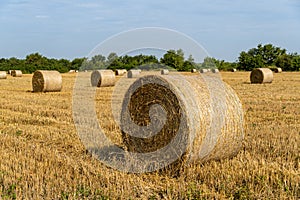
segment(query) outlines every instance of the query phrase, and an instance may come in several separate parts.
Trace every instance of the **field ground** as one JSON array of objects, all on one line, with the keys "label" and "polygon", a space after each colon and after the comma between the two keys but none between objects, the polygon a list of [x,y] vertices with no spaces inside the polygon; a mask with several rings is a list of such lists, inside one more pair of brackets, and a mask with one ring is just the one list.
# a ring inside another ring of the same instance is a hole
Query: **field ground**
[{"label": "field ground", "polygon": [[[245,116],[245,139],[242,150],[235,158],[218,161],[213,161],[197,165],[193,165],[183,171],[179,177],[172,177],[155,173],[147,174],[127,174],[108,168],[89,155],[81,143],[76,131],[72,116],[72,91],[75,79],[75,74],[63,74],[63,91],[58,93],[31,93],[31,75],[25,75],[20,78],[9,77],[5,80],[0,80],[0,199],[148,199],[214,199],[300,199],[300,193],[300,105],[300,72],[286,72],[279,74],[274,74],[274,82],[270,84],[250,84],[249,79],[250,72],[239,72],[235,73],[223,72],[222,77],[237,93],[242,102]],[[99,101],[109,101],[112,88],[105,88],[106,96],[96,96]],[[117,128],[108,120],[107,128],[113,133]]]}]

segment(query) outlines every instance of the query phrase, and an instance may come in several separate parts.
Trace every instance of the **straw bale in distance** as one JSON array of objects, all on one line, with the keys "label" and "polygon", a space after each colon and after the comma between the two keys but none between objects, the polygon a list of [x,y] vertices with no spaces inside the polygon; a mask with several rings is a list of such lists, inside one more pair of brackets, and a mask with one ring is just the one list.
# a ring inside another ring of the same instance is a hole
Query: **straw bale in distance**
[{"label": "straw bale in distance", "polygon": [[16,77],[22,77],[22,71],[20,70],[12,70],[11,72],[11,76]]},{"label": "straw bale in distance", "polygon": [[205,73],[209,72],[208,69],[200,69],[200,73]]},{"label": "straw bale in distance", "polygon": [[168,75],[169,74],[169,70],[165,69],[162,69],[161,71],[161,75]]},{"label": "straw bale in distance", "polygon": [[61,74],[57,71],[38,70],[36,71],[35,71],[32,78],[32,82],[33,92],[57,92],[61,91],[62,87],[62,78]]},{"label": "straw bale in distance", "polygon": [[282,68],[279,68],[275,66],[269,66],[268,68],[271,70],[275,73],[282,73]]},{"label": "straw bale in distance", "polygon": [[219,70],[216,68],[215,68],[211,70],[213,74],[214,73],[219,73]]},{"label": "straw bale in distance", "polygon": [[195,69],[191,69],[191,73],[196,73],[198,71]]},{"label": "straw bale in distance", "polygon": [[[224,83],[220,84],[220,80],[215,77],[189,76],[171,75],[167,76],[147,75],[138,79],[130,86],[125,95],[122,106],[121,117],[122,138],[127,150],[131,152],[147,153],[156,151],[162,149],[172,142],[177,143],[172,148],[186,147],[184,152],[177,152],[172,154],[185,154],[179,160],[183,162],[193,163],[196,162],[200,163],[209,160],[227,158],[236,155],[242,146],[243,134],[243,115],[241,102],[236,94],[229,86]],[[154,112],[154,118],[150,116],[151,110],[151,106],[160,105],[165,111],[165,121],[162,123],[162,117]],[[150,127],[156,128],[160,127],[155,135],[150,135],[141,129]],[[145,137],[136,137],[126,131],[143,133]],[[166,158],[158,156],[152,159],[161,160]],[[216,121],[211,124],[211,117]],[[217,106],[222,103],[227,106]],[[176,136],[176,142],[173,140]]]},{"label": "straw bale in distance", "polygon": [[276,73],[282,73],[282,68],[274,68],[273,72],[274,71]]},{"label": "straw bale in distance", "polygon": [[255,68],[257,69],[253,69],[250,75],[250,79],[251,83],[256,83],[260,84],[265,83],[272,83],[273,79],[273,72],[268,68]]},{"label": "straw bale in distance", "polygon": [[116,81],[115,74],[112,70],[96,70],[92,72],[91,77],[91,85],[94,87],[107,87],[114,86]]},{"label": "straw bale in distance", "polygon": [[230,69],[231,72],[236,72],[238,70],[235,68]]},{"label": "straw bale in distance", "polygon": [[5,71],[0,71],[0,79],[6,79],[7,77],[7,72]]},{"label": "straw bale in distance", "polygon": [[140,69],[136,70],[131,69],[131,70],[128,71],[127,76],[129,78],[136,78],[140,75],[141,71]]},{"label": "straw bale in distance", "polygon": [[127,73],[127,70],[125,69],[118,69],[115,71],[115,75],[118,76],[122,76]]}]

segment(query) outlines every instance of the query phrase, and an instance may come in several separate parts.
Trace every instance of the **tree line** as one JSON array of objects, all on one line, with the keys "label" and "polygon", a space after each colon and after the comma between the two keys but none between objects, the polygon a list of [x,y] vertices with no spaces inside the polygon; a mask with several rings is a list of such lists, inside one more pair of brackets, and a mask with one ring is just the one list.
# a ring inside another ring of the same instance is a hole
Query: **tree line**
[{"label": "tree line", "polygon": [[75,58],[74,60],[70,61],[66,59],[60,59],[48,58],[39,54],[40,53],[32,53],[34,54],[27,55],[25,59],[18,59],[14,57],[7,59],[4,58],[0,59],[0,71],[17,70],[22,70],[23,73],[32,73],[37,70],[56,70],[62,73],[69,72],[67,71],[74,70],[78,70],[84,60],[84,58]]},{"label": "tree line", "polygon": [[85,58],[76,58],[72,60],[48,58],[37,53],[27,55],[25,59],[18,59],[14,57],[8,59],[4,58],[0,59],[0,71],[5,71],[17,69],[22,71],[24,73],[32,73],[37,70],[56,70],[63,73],[73,70],[77,70],[114,69],[125,69],[129,70],[133,68],[141,68],[145,70],[152,70],[164,68],[170,69],[174,69],[178,71],[190,71],[191,69],[212,68],[217,68],[224,71],[236,68],[240,70],[250,71],[254,68],[267,67],[279,67],[286,71],[296,71],[300,70],[300,55],[293,53],[288,54],[286,50],[269,44],[264,45],[260,44],[255,48],[249,49],[247,52],[242,50],[236,62],[228,62],[211,57],[206,57],[202,63],[196,63],[192,55],[190,55],[186,59],[183,50],[169,50],[159,59],[152,55],[142,55],[128,56],[130,55],[119,56],[113,52],[106,57],[103,55],[96,55],[89,59]]},{"label": "tree line", "polygon": [[238,64],[237,68],[241,70],[246,70],[248,71],[254,69],[252,68],[273,67],[279,67],[283,69],[281,70],[288,71],[296,71],[300,70],[300,56],[296,53],[290,53],[288,54],[286,49],[283,49],[279,47],[273,46],[272,44],[268,44],[264,45],[260,44],[255,48],[250,49],[246,52],[242,51],[238,59]]}]

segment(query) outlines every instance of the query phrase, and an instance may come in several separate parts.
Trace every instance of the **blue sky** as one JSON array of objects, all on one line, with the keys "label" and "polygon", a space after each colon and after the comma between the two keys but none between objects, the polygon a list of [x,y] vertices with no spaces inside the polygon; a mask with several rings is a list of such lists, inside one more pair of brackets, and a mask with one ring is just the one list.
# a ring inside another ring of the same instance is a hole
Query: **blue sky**
[{"label": "blue sky", "polygon": [[184,0],[150,0],[128,0],[124,1],[114,0],[92,0],[88,1],[80,0],[50,0],[46,1],[34,0],[0,0],[0,57],[15,57],[22,58],[31,53],[38,52],[48,57],[72,59],[76,57],[86,57],[95,46],[109,37],[120,32],[136,28],[149,27],[160,27],[177,30],[191,37],[204,47],[211,56],[229,61],[235,61],[241,51],[255,47],[260,43],[264,44],[271,43],[286,49],[290,52],[300,52],[300,0],[294,0]]}]

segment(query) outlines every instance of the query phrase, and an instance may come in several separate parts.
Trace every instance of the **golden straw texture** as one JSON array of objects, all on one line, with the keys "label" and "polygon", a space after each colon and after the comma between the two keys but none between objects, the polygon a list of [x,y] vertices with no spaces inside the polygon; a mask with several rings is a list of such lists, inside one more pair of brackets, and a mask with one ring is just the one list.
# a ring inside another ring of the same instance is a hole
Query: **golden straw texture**
[{"label": "golden straw texture", "polygon": [[33,92],[56,92],[61,91],[62,87],[62,78],[61,74],[57,71],[51,71],[41,70],[37,70],[39,71],[35,71],[32,78],[32,82]]},{"label": "golden straw texture", "polygon": [[115,74],[112,70],[96,70],[92,72],[91,77],[91,85],[95,87],[107,87],[114,86],[116,81]]},{"label": "golden straw texture", "polygon": [[11,72],[11,76],[16,77],[22,77],[22,71],[20,70],[12,70]]},{"label": "golden straw texture", "polygon": [[282,68],[275,68],[274,71],[276,73],[282,73]]},{"label": "golden straw texture", "polygon": [[[237,154],[241,147],[243,138],[243,115],[241,102],[235,92],[218,78],[210,76],[189,76],[171,75],[167,76],[149,75],[138,79],[130,86],[125,95],[122,108],[121,117],[122,134],[123,142],[129,152],[145,153],[154,152],[164,148],[176,149],[180,146],[179,151],[174,150],[174,154],[183,155],[178,158],[178,161],[186,163],[199,163],[213,159],[219,159],[231,157]],[[141,132],[144,137],[136,137],[131,135],[135,132]],[[171,147],[165,147],[170,144],[174,145]],[[141,130],[149,130],[149,132],[144,132]]]},{"label": "golden straw texture", "polygon": [[215,68],[215,69],[210,70],[213,72],[211,73],[219,73],[219,70]]},{"label": "golden straw texture", "polygon": [[117,76],[121,76],[127,73],[127,70],[125,69],[117,69],[115,72],[115,73]]},{"label": "golden straw texture", "polygon": [[209,72],[208,69],[200,69],[200,73],[205,73]]},{"label": "golden straw texture", "polygon": [[130,78],[136,78],[140,75],[141,71],[140,69],[136,70],[131,69],[133,70],[129,70],[127,74],[127,77]]},{"label": "golden straw texture", "polygon": [[169,70],[165,69],[162,69],[161,71],[161,75],[168,75],[169,74]]},{"label": "golden straw texture", "polygon": [[0,79],[6,79],[7,78],[7,74],[6,71],[0,71]]},{"label": "golden straw texture", "polygon": [[260,83],[258,84],[267,83],[272,83],[273,79],[273,72],[268,68],[255,68],[257,69],[253,69],[250,75],[250,79],[251,83]]}]

